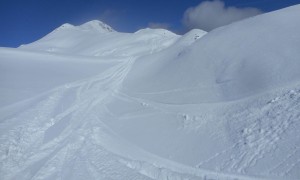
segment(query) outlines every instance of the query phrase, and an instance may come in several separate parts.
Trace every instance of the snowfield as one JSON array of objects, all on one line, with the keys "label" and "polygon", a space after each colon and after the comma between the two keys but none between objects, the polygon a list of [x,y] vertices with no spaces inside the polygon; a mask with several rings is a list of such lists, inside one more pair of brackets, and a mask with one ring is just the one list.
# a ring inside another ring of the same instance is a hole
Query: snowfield
[{"label": "snowfield", "polygon": [[0,179],[7,180],[51,180],[58,179],[87,180],[100,179],[127,180],[138,179],[180,180],[217,179],[225,180],[268,179],[300,179],[300,23],[300,5],[261,15],[219,28],[208,33],[195,29],[181,36],[162,29],[143,29],[133,33],[119,33],[100,21],[91,21],[79,26],[68,24],[63,25],[38,41],[16,48],[0,48]]}]

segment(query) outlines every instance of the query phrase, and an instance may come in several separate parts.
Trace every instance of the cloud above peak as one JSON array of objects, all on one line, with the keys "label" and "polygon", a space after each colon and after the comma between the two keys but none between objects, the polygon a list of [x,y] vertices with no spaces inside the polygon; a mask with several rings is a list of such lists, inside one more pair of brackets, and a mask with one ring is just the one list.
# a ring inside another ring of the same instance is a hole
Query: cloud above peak
[{"label": "cloud above peak", "polygon": [[207,31],[209,31],[218,27],[226,25],[231,23],[237,21],[250,17],[257,15],[262,13],[262,11],[256,8],[244,8],[230,7],[226,7],[224,2],[219,0],[216,0],[212,1],[205,1],[201,3],[197,6],[196,7],[192,7],[186,10],[183,17],[183,22],[184,26],[188,29],[198,28]]}]

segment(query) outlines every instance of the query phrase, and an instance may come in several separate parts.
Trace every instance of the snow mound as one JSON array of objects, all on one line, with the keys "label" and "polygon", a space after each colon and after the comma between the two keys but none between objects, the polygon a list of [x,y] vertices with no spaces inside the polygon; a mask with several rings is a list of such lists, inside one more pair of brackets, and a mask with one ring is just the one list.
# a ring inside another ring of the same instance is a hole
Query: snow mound
[{"label": "snow mound", "polygon": [[300,33],[300,21],[295,20],[300,16],[300,6],[292,7],[258,16],[217,29],[207,34],[202,38],[180,52],[175,47],[171,55],[167,58],[162,54],[151,57],[139,59],[128,76],[124,86],[131,92],[136,92],[137,96],[150,98],[166,102],[182,103],[211,102],[226,101],[246,97],[271,88],[275,88],[296,81],[300,81],[300,63],[299,59],[300,53]]}]

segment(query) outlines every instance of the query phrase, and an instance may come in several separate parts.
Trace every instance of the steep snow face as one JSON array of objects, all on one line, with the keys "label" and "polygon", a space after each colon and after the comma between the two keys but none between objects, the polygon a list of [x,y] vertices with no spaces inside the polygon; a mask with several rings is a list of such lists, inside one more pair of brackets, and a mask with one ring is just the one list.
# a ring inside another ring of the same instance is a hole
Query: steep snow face
[{"label": "steep snow face", "polygon": [[299,59],[300,53],[300,22],[296,20],[300,15],[300,6],[295,6],[279,11],[266,14],[252,18],[227,26],[212,31],[195,43],[179,52],[175,49],[169,52],[173,55],[166,58],[161,51],[161,55],[153,55],[153,57],[139,59],[128,76],[125,86],[129,89],[138,93],[142,96],[168,101],[189,103],[202,102],[212,102],[237,99],[271,88],[275,88],[285,84],[300,80],[300,63]]},{"label": "steep snow face", "polygon": [[135,33],[120,33],[115,31],[109,26],[100,21],[94,20],[79,26],[75,26],[68,24],[63,25],[41,39],[33,43],[27,45],[23,45],[19,48],[30,50],[38,50],[50,52],[63,53],[91,56],[97,56],[106,57],[110,56],[127,57],[136,57],[154,53],[166,48],[175,42],[180,36],[166,30],[145,29]]}]

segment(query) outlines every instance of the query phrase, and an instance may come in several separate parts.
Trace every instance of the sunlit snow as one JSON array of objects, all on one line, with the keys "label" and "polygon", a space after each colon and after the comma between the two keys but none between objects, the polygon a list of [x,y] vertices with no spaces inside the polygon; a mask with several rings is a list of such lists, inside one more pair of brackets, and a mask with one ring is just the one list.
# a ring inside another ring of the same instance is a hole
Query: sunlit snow
[{"label": "sunlit snow", "polygon": [[0,48],[0,179],[41,179],[45,180],[64,179],[80,180],[105,179],[124,180],[141,179],[227,179],[300,179],[300,5],[254,17],[219,28],[208,33],[195,29],[181,36],[164,29],[143,29],[133,33],[125,33],[117,32],[107,25],[96,20],[77,26],[66,23],[38,41],[16,48]]}]

